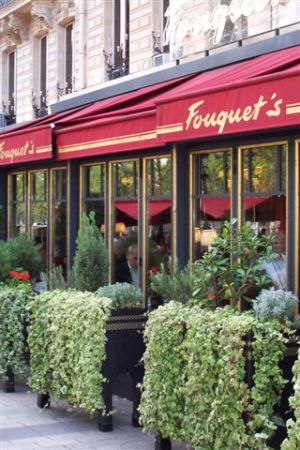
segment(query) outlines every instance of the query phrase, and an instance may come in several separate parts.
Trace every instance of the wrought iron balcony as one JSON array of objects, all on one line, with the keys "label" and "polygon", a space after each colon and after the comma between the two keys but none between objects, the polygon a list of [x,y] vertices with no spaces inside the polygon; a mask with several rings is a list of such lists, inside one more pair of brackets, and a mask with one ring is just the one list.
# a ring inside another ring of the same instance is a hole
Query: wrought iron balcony
[{"label": "wrought iron balcony", "polygon": [[4,125],[6,126],[11,125],[16,123],[15,105],[14,100],[12,101],[10,100],[6,102],[3,99],[2,104],[2,112],[1,114],[3,115],[5,123]]},{"label": "wrought iron balcony", "polygon": [[108,75],[109,80],[111,80],[128,75],[129,72],[128,59],[123,56],[123,50],[121,46],[116,47],[116,52],[115,63],[113,63],[112,58],[112,53],[107,54],[104,49],[103,52],[105,60],[106,71]]},{"label": "wrought iron balcony", "polygon": [[9,4],[10,4],[16,1],[17,0],[0,0],[0,9],[8,5]]},{"label": "wrought iron balcony", "polygon": [[75,76],[73,79],[73,83],[69,83],[67,82],[60,84],[61,83],[57,82],[57,99],[59,102],[60,97],[67,95],[75,91]]},{"label": "wrought iron balcony", "polygon": [[36,94],[32,90],[32,107],[34,112],[35,118],[38,118],[44,116],[48,114],[47,96],[47,92],[45,95],[43,92],[40,92],[39,96],[34,95]]}]

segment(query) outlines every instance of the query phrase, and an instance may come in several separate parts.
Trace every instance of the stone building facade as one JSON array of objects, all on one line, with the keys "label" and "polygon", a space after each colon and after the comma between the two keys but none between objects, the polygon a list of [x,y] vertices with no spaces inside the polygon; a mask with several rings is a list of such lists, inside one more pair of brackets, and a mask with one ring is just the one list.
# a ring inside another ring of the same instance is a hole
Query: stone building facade
[{"label": "stone building facade", "polygon": [[50,106],[58,101],[98,89],[106,83],[119,83],[123,77],[135,77],[160,70],[168,65],[173,66],[194,58],[205,56],[210,49],[218,50],[219,46],[232,43],[264,33],[295,23],[300,20],[300,11],[297,0],[254,0],[250,1],[223,0],[13,0],[0,0],[0,96],[2,103],[0,110],[0,127],[30,120],[50,112]]}]

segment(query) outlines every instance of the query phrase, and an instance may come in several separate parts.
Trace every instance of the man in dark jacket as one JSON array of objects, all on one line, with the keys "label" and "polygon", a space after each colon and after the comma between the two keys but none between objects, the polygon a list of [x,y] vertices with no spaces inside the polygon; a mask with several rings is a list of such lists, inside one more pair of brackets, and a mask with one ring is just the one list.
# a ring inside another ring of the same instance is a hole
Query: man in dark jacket
[{"label": "man in dark jacket", "polygon": [[138,259],[138,248],[137,244],[133,244],[128,247],[126,257],[126,261],[123,261],[116,264],[116,271],[115,282],[125,282],[134,284],[137,287],[139,287],[139,282]]}]

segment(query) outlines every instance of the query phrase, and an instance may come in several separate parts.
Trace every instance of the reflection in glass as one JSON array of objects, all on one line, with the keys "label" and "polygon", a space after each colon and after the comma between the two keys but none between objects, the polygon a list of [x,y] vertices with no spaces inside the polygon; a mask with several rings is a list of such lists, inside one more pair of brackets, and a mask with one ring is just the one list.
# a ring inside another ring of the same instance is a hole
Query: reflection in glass
[{"label": "reflection in glass", "polygon": [[44,271],[47,271],[47,235],[48,213],[48,175],[46,171],[30,172],[30,189],[31,193],[30,214],[30,230],[31,238],[39,247]]},{"label": "reflection in glass", "polygon": [[215,152],[209,152],[197,154],[193,156],[194,176],[194,186],[195,186],[193,211],[194,223],[193,227],[194,231],[192,238],[193,240],[193,260],[199,259],[206,251],[210,249],[213,239],[220,231],[225,220],[230,220],[231,201],[230,197],[231,191],[231,153],[227,150],[222,150]]},{"label": "reflection in glass", "polygon": [[52,221],[52,234],[53,238],[52,259],[51,263],[55,266],[62,266],[64,275],[66,271],[67,243],[67,173],[66,169],[59,169],[57,170],[53,170],[53,185],[52,187],[54,195],[53,200],[53,209],[54,213]]},{"label": "reflection in glass", "polygon": [[165,271],[170,272],[172,268],[171,225],[171,212],[172,172],[172,165],[170,156],[146,160],[146,209],[147,219],[148,241],[148,249],[146,271],[154,273],[161,270],[163,266]]},{"label": "reflection in glass", "polygon": [[279,255],[265,263],[265,270],[271,278],[276,288],[286,288],[286,266],[285,262],[286,232],[286,145],[282,144],[278,145],[272,145],[253,148],[242,148],[242,185],[243,189],[242,196],[242,222],[250,224],[255,234],[263,234],[272,233],[274,236],[273,251]]},{"label": "reflection in glass", "polygon": [[138,247],[138,166],[137,161],[127,161],[112,164],[112,181],[113,191],[112,216],[113,238],[113,259],[112,263],[114,276],[113,280],[117,282],[127,282],[135,284],[137,286],[141,285],[139,281],[140,277]]},{"label": "reflection in glass", "polygon": [[12,207],[11,211],[12,217],[10,234],[11,232],[11,237],[17,236],[20,233],[26,233],[26,177],[25,173],[20,173],[18,174],[14,174],[11,179],[12,183]]},{"label": "reflection in glass", "polygon": [[84,173],[83,171],[85,191],[84,192],[84,211],[88,216],[92,210],[95,212],[95,218],[97,226],[98,226],[103,234],[105,233],[105,203],[104,199],[105,195],[105,164],[98,164],[95,165],[84,167]]}]

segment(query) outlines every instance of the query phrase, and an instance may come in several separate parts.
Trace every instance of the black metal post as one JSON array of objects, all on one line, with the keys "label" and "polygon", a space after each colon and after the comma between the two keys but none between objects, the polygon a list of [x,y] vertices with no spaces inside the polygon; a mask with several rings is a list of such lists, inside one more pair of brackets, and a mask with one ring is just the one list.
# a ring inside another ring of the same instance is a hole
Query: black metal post
[{"label": "black metal post", "polygon": [[5,393],[11,393],[15,392],[15,377],[13,372],[11,368],[8,368],[6,372]]}]

